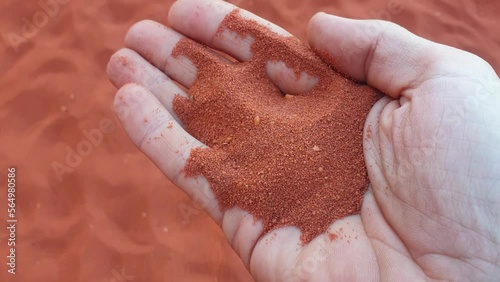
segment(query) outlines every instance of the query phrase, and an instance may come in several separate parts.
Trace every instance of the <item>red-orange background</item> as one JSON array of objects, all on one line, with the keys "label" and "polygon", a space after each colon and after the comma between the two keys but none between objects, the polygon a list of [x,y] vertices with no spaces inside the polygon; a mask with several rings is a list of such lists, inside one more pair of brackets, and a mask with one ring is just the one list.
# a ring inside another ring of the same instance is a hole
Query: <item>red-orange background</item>
[{"label": "red-orange background", "polygon": [[[58,11],[14,52],[10,39],[13,34],[22,35],[23,17],[32,22],[34,14],[42,10],[37,1],[0,0],[0,32],[2,36],[0,56],[0,281],[88,281],[105,282],[120,281],[122,274],[134,276],[134,281],[251,281],[251,277],[226,243],[216,225],[162,175],[130,142],[111,111],[111,102],[115,90],[106,77],[105,68],[110,55],[121,46],[127,29],[136,21],[148,18],[165,23],[168,8],[173,1],[115,0],[106,1],[62,0]],[[500,72],[500,23],[495,17],[500,14],[500,4],[494,0],[417,0],[233,0],[243,7],[282,26],[304,40],[308,19],[316,12],[323,11],[356,18],[381,18],[393,21],[426,38],[473,52],[484,58]],[[17,273],[14,277],[7,274],[6,192],[6,174],[8,166],[16,166],[18,183]],[[55,162],[66,164],[67,147],[74,149],[86,138],[84,132],[99,128],[99,122],[109,118],[114,127],[71,172],[65,173],[61,182],[52,167]],[[390,14],[392,5],[400,3],[402,12]]]}]

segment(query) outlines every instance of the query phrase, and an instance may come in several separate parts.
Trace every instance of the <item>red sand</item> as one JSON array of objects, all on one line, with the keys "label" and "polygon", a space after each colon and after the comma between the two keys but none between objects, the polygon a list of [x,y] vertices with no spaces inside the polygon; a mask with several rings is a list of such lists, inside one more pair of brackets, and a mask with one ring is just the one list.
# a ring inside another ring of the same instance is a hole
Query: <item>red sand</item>
[{"label": "red sand", "polygon": [[[208,49],[189,40],[181,41],[171,54],[175,56],[185,55],[196,65],[198,78],[188,91],[189,98],[178,95],[174,101],[174,110],[190,134],[211,148],[193,150],[185,168],[187,176],[205,175],[218,200],[221,210],[225,211],[236,206],[250,213],[264,224],[264,234],[282,226],[297,226],[302,232],[301,240],[306,243],[327,230],[334,221],[359,212],[364,194],[368,186],[368,178],[363,155],[362,143],[363,127],[367,115],[372,106],[382,95],[370,86],[356,84],[335,72],[306,45],[292,37],[282,37],[250,20],[246,20],[239,16],[239,11],[235,10],[224,19],[219,31],[234,30],[240,33],[241,37],[252,36],[255,40],[250,49],[254,55],[249,62],[231,64],[214,58]],[[311,90],[293,96],[282,93],[268,77],[265,65],[269,62],[283,61],[300,76],[302,71],[319,80]]]},{"label": "red sand", "polygon": [[[253,281],[228,246],[217,227],[204,213],[198,213],[186,196],[171,186],[151,162],[139,153],[120,127],[111,110],[112,99],[115,90],[106,77],[105,67],[111,54],[122,46],[125,33],[134,22],[147,17],[164,23],[170,1],[153,0],[149,1],[69,1],[15,52],[5,36],[12,32],[21,34],[23,16],[30,20],[40,8],[35,0],[23,1],[3,0],[1,4],[0,31],[3,40],[0,46],[1,78],[0,115],[1,119],[0,180],[4,184],[7,165],[17,165],[19,186],[18,273],[14,278],[6,274],[6,264],[0,262],[0,281],[48,282],[61,281],[84,281],[111,282],[123,269],[127,274],[135,276],[135,281]],[[291,1],[237,0],[245,8],[275,22],[303,39],[307,21],[316,11],[334,12],[339,15],[360,18],[387,18],[424,37],[476,53],[488,61],[500,72],[500,41],[498,37],[500,7],[495,0],[441,1],[400,1],[403,9],[399,14],[387,14],[393,1],[329,0]],[[113,131],[103,134],[103,141],[60,182],[50,166],[54,162],[65,163],[66,145],[74,149],[85,137],[83,130],[99,129],[99,122],[108,117],[115,126]],[[6,203],[5,184],[0,185],[0,222],[4,225]],[[0,231],[0,254],[6,254],[6,231]],[[192,215],[186,222],[181,211]]]}]

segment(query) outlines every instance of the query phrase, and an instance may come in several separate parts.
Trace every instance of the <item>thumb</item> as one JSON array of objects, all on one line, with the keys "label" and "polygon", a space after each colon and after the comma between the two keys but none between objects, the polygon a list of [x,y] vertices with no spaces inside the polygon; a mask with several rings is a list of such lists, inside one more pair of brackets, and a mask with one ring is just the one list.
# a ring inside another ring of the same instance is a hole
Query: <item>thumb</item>
[{"label": "thumb", "polygon": [[380,90],[393,98],[398,98],[406,90],[415,88],[423,82],[446,73],[454,73],[458,75],[465,75],[491,67],[477,56],[460,50],[424,39],[393,23],[379,20],[356,20],[339,17],[323,13],[318,13],[311,19],[308,29],[309,43],[325,61],[338,71],[355,80],[366,83]]}]

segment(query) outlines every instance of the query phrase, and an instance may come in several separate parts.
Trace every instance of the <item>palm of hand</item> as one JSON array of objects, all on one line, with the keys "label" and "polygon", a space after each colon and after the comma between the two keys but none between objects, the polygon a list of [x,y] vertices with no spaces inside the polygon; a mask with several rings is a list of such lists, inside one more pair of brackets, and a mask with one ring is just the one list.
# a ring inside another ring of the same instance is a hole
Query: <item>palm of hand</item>
[{"label": "palm of hand", "polygon": [[[294,227],[281,228],[261,238],[262,226],[253,222],[252,216],[237,208],[221,213],[207,183],[179,176],[191,148],[204,145],[185,132],[172,115],[172,101],[175,94],[183,93],[168,77],[189,88],[197,74],[192,64],[172,57],[171,52],[182,35],[149,22],[140,23],[132,28],[127,37],[126,43],[130,49],[121,50],[111,60],[108,71],[111,80],[122,89],[118,92],[115,106],[127,132],[136,143],[172,181],[206,206],[207,210],[222,227],[230,243],[257,281],[326,281],[367,281],[386,280],[403,281],[420,279],[467,280],[486,280],[500,270],[500,233],[496,227],[500,224],[499,175],[500,151],[495,146],[500,140],[499,94],[486,91],[499,80],[489,66],[471,55],[424,41],[391,26],[369,36],[366,44],[356,44],[347,36],[361,24],[317,16],[310,24],[310,43],[342,59],[342,54],[331,43],[343,38],[345,44],[357,46],[359,54],[350,60],[339,60],[335,66],[359,81],[365,81],[393,97],[381,99],[372,109],[365,127],[365,156],[372,188],[365,197],[361,214],[336,221],[330,227],[331,234],[341,230],[340,238],[332,241],[327,234],[322,234],[305,246],[300,246],[300,232]],[[192,38],[203,42],[243,60],[249,60],[245,40],[229,37],[221,41],[213,39],[213,34],[222,20],[233,8],[224,2],[186,0],[177,2],[171,10],[169,21],[174,28]],[[476,103],[470,106],[470,93],[476,93]],[[337,31],[330,32],[327,24],[337,26]],[[143,85],[147,90],[136,85],[125,84],[133,82]],[[151,61],[154,66],[142,59],[139,54]],[[453,60],[454,55],[462,58],[460,62]],[[166,129],[163,125],[168,122],[174,124]],[[414,56],[400,56],[407,52]],[[158,138],[159,142],[147,142]]]},{"label": "palm of hand", "polygon": [[[454,65],[450,64],[445,68],[431,65],[427,67],[449,75],[423,77],[413,85],[407,85],[398,100],[381,102],[375,106],[367,123],[368,128],[373,124],[374,138],[365,143],[365,156],[369,168],[374,197],[380,208],[380,216],[384,218],[388,234],[380,234],[380,228],[369,221],[364,212],[362,216],[366,231],[372,241],[383,242],[373,244],[374,249],[391,249],[398,254],[386,262],[407,266],[411,271],[396,270],[402,279],[411,273],[438,280],[463,281],[489,281],[499,269],[498,253],[499,193],[498,164],[500,152],[495,146],[499,139],[498,125],[500,116],[495,108],[499,105],[498,94],[487,88],[499,83],[492,75],[487,81],[488,72],[484,72],[484,77],[457,73]],[[473,98],[472,93],[482,93],[475,104],[468,104]]]}]

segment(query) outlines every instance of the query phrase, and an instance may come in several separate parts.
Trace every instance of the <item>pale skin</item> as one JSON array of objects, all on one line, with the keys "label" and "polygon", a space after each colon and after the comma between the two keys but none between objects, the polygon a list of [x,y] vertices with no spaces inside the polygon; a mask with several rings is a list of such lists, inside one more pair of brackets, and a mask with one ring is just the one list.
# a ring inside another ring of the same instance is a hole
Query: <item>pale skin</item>
[{"label": "pale skin", "polygon": [[[168,19],[171,29],[150,21],[139,22],[130,29],[126,37],[125,46],[112,57],[108,67],[108,76],[119,89],[115,97],[115,107],[125,129],[133,141],[162,171],[170,180],[200,203],[221,227],[230,244],[257,281],[493,281],[500,277],[500,81],[490,65],[473,54],[425,40],[394,24],[378,21],[351,20],[320,13],[313,17],[308,25],[309,45],[328,53],[336,59],[332,67],[360,82],[368,84],[386,94],[370,111],[364,130],[364,154],[371,186],[364,198],[361,213],[334,222],[328,230],[333,233],[341,231],[342,237],[331,241],[325,232],[306,245],[300,245],[300,231],[294,227],[280,228],[269,234],[262,234],[262,224],[246,212],[236,208],[221,213],[206,180],[202,177],[186,178],[182,171],[191,149],[203,145],[182,128],[172,109],[172,101],[175,94],[187,95],[173,81],[177,82],[188,89],[196,79],[196,67],[187,59],[172,58],[171,52],[181,38],[187,37],[228,54],[240,61],[252,60],[250,45],[253,38],[240,39],[227,32],[225,36],[215,36],[220,23],[235,7],[225,2],[214,0],[179,0],[171,7]],[[308,89],[316,80],[305,75],[296,81],[283,64],[268,65],[269,76],[287,93],[293,93],[295,89]],[[288,35],[284,30],[245,11],[239,11],[244,17],[251,18],[281,34]]]}]

